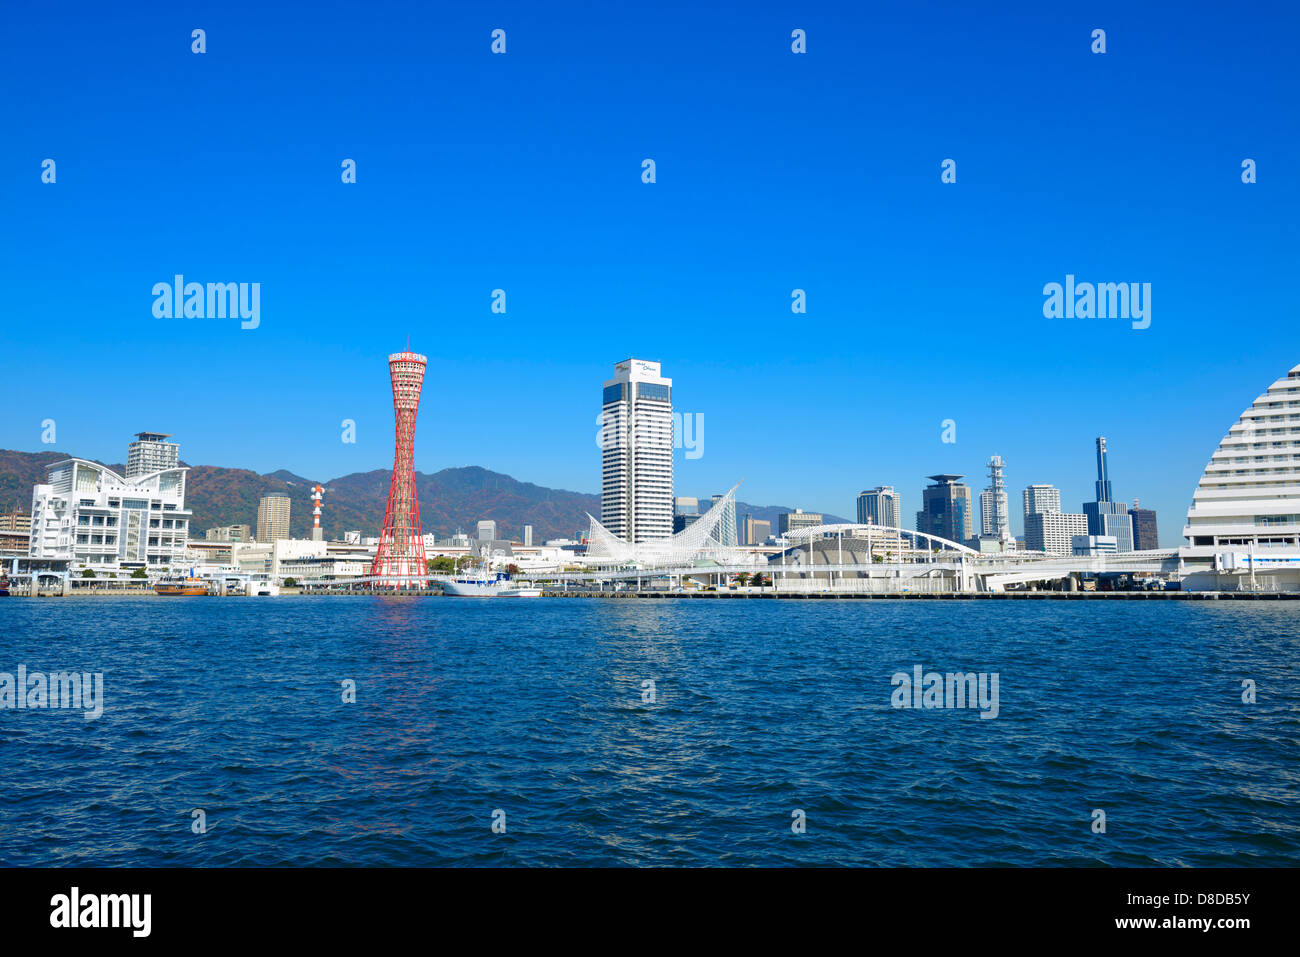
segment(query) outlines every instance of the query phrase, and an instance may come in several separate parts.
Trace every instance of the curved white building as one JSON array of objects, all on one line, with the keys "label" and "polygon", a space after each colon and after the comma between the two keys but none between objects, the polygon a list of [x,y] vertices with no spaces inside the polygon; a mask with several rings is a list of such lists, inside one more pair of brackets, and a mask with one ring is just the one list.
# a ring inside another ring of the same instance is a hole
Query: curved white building
[{"label": "curved white building", "polygon": [[1214,453],[1197,486],[1183,532],[1187,544],[1179,550],[1186,590],[1300,590],[1300,364],[1260,395],[1229,430]]}]

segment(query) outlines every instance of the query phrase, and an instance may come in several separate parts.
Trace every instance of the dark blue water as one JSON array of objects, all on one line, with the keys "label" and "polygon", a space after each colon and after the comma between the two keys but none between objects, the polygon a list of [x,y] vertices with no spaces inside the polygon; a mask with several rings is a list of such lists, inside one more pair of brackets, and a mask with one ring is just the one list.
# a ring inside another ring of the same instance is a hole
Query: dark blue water
[{"label": "dark blue water", "polygon": [[[1300,603],[458,600],[284,597],[277,599],[0,599],[0,671],[102,671],[106,710],[96,722],[63,710],[0,710],[0,862],[9,865],[1300,865]],[[998,672],[1000,715],[987,721],[975,710],[901,710],[891,707],[891,675],[919,663],[927,670]],[[341,703],[343,679],[357,681],[357,704]],[[1258,702],[1242,704],[1241,681],[1256,681]],[[1106,811],[1106,834],[1091,832],[1093,809]],[[195,808],[207,813],[207,834],[190,830]],[[806,834],[790,830],[795,808],[806,811]],[[641,701],[646,679],[656,682],[656,703]],[[490,830],[496,809],[505,812],[505,834]]]}]

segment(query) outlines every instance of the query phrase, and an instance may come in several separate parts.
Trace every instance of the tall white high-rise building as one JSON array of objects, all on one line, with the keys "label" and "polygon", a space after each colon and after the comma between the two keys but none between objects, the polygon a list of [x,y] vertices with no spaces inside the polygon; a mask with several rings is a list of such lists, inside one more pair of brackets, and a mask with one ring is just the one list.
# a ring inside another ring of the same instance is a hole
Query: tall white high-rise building
[{"label": "tall white high-rise building", "polygon": [[124,477],[131,479],[154,472],[178,467],[179,459],[179,444],[164,441],[170,438],[170,434],[147,432],[136,433],[136,441],[129,443],[126,467]]},{"label": "tall white high-rise building", "polygon": [[1023,489],[1023,510],[1026,517],[1033,514],[1048,514],[1059,513],[1061,509],[1060,491],[1050,484],[1033,484]]},{"label": "tall white high-rise building", "polygon": [[660,375],[660,363],[631,358],[616,364],[614,377],[604,383],[599,441],[602,451],[601,524],[609,531],[630,544],[669,538],[673,535],[673,434],[671,380]]},{"label": "tall white high-rise building", "polygon": [[534,528],[532,524],[524,524],[522,527],[522,544],[526,547],[531,547],[533,544]]},{"label": "tall white high-rise building", "polygon": [[1009,505],[1003,475],[1004,463],[1001,456],[993,455],[989,461],[990,486],[980,494],[981,516],[981,528],[983,536],[994,537],[1006,543],[1011,540],[1009,521]]}]

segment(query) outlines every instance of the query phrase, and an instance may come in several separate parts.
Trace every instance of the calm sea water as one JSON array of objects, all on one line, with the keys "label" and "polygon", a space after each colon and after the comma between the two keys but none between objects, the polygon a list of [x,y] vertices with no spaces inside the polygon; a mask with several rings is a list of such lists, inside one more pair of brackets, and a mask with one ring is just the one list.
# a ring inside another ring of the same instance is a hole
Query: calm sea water
[{"label": "calm sea water", "polygon": [[[1300,603],[545,600],[286,598],[271,599],[0,599],[0,671],[100,671],[105,675],[105,713],[94,722],[73,711],[0,710],[0,863],[17,865],[1300,865]],[[891,675],[920,663],[926,670],[998,672],[1000,715],[987,721],[975,710],[902,710],[891,707]],[[1256,681],[1257,703],[1242,704],[1242,679]],[[208,833],[192,833],[192,810],[206,811]],[[1106,834],[1091,833],[1093,809],[1106,811]],[[342,703],[343,680],[356,681],[357,703]],[[795,808],[806,813],[806,833],[790,830]],[[505,814],[506,833],[491,832],[496,810]],[[641,700],[646,680],[655,681],[655,703]]]}]

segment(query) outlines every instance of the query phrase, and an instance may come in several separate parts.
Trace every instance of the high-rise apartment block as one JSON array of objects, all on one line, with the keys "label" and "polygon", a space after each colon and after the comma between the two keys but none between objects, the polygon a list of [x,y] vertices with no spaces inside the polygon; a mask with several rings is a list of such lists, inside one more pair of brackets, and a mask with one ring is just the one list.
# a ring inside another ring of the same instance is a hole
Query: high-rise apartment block
[{"label": "high-rise apartment block", "polygon": [[257,541],[261,543],[270,543],[290,537],[290,515],[291,499],[286,495],[267,495],[260,498],[257,520]]}]

